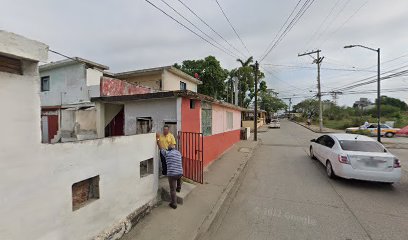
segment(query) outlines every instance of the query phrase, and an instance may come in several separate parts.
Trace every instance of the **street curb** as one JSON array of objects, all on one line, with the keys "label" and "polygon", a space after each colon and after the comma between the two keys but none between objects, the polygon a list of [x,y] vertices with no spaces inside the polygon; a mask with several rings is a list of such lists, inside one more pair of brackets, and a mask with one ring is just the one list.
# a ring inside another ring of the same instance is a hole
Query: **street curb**
[{"label": "street curb", "polygon": [[194,240],[198,240],[202,239],[212,225],[214,221],[219,214],[220,210],[236,184],[241,174],[246,167],[248,162],[253,156],[253,154],[255,150],[259,146],[260,142],[259,140],[257,143],[252,149],[249,153],[245,160],[239,167],[232,177],[231,178],[228,184],[217,201],[215,205],[211,211],[205,218],[198,229],[195,236],[193,238]]},{"label": "street curb", "polygon": [[291,120],[291,122],[295,123],[315,133],[335,133],[335,131],[322,131],[322,132],[314,130],[315,129],[310,128],[307,126],[298,122]]}]

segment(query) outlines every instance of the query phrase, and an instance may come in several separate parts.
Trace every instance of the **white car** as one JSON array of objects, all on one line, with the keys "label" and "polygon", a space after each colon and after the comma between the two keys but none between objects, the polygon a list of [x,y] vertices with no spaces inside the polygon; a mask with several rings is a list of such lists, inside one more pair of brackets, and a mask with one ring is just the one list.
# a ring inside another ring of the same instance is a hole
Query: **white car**
[{"label": "white car", "polygon": [[362,180],[383,182],[391,184],[400,180],[401,176],[401,165],[399,160],[393,155],[380,143],[367,136],[352,134],[328,134],[311,140],[310,151],[310,157],[318,160],[326,166],[326,173],[331,179],[337,176],[348,179],[357,179]]},{"label": "white car", "polygon": [[272,119],[268,126],[270,128],[280,128],[280,121],[277,119]]}]

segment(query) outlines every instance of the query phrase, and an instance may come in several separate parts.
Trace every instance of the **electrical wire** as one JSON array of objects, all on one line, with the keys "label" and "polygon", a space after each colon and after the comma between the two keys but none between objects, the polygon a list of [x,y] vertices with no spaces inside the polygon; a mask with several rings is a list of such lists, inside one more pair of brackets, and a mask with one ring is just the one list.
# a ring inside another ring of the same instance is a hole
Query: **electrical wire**
[{"label": "electrical wire", "polygon": [[221,48],[233,55],[236,54],[230,51],[230,50],[226,48],[213,38],[203,31],[196,25],[193,23],[178,11],[168,3],[164,0],[161,0],[161,2],[162,2],[175,12],[178,15],[182,18],[189,23],[200,32],[206,36],[207,38],[211,40]]},{"label": "electrical wire", "polygon": [[238,33],[235,28],[232,24],[230,20],[227,16],[223,9],[219,3],[218,0],[215,0],[217,4],[223,15],[229,24],[229,25],[232,29],[240,41],[241,43],[249,54],[250,56],[252,55],[248,48],[247,47]]},{"label": "electrical wire", "polygon": [[180,25],[198,37],[209,44],[223,52],[230,56],[234,58],[236,58],[236,56],[232,55],[216,45],[206,39],[190,28],[176,19],[165,11],[150,1],[148,0],[144,0],[148,3],[155,8]]},{"label": "electrical wire", "polygon": [[213,32],[225,42],[232,48],[244,57],[245,57],[245,54],[244,54],[232,44],[228,41],[219,33],[212,27],[202,18],[186,4],[183,1],[179,0],[178,1],[186,8],[195,16],[204,24]]}]

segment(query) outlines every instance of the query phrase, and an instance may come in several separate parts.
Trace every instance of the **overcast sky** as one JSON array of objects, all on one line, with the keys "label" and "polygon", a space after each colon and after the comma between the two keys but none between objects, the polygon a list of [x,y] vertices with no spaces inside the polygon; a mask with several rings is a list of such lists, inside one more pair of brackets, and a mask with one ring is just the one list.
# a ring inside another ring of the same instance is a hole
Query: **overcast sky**
[{"label": "overcast sky", "polygon": [[[11,31],[48,44],[50,48],[70,56],[77,56],[110,66],[110,71],[115,72],[168,65],[187,59],[199,59],[214,54],[224,67],[229,69],[238,67],[236,59],[213,47],[176,23],[143,0],[81,0],[60,1],[50,0],[0,0],[0,29]],[[298,53],[320,48],[324,57],[321,76],[323,91],[327,92],[344,85],[375,75],[376,53],[361,48],[343,49],[344,44],[361,44],[375,48],[381,48],[382,72],[408,65],[408,0],[316,0],[311,7],[274,50],[261,62],[261,66],[268,70],[265,77],[269,87],[277,90],[282,97],[296,96],[308,94],[313,95],[316,90],[316,65],[312,63],[313,59],[307,56],[297,57]],[[260,58],[299,0],[252,0],[218,0],[255,60]],[[226,21],[214,0],[182,0],[235,47],[247,56],[249,55]],[[176,0],[165,0],[201,29],[225,46],[230,47],[204,25]],[[407,86],[408,77],[385,80],[382,84],[384,90]],[[364,95],[355,94],[339,96],[339,104],[350,105],[360,97],[368,97],[374,101],[375,94]],[[177,15],[160,0],[149,0],[179,20]],[[408,93],[404,92],[383,94],[408,100]],[[352,90],[363,90],[376,89],[376,85],[372,84]],[[366,70],[357,72],[324,69],[326,68]],[[60,57],[50,53],[50,61],[60,60]],[[302,98],[295,98],[294,103],[298,102]],[[406,55],[391,62],[385,62]],[[287,65],[307,68],[287,67]]]}]

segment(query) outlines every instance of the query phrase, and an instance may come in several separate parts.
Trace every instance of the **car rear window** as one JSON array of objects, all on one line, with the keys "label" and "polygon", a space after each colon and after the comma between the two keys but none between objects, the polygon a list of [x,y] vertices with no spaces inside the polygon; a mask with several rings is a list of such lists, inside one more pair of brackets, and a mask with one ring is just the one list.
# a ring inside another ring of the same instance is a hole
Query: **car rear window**
[{"label": "car rear window", "polygon": [[384,152],[384,147],[380,144],[376,142],[372,141],[345,140],[341,140],[340,142],[339,140],[342,149],[346,151],[353,151],[372,152]]}]

